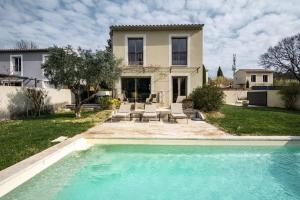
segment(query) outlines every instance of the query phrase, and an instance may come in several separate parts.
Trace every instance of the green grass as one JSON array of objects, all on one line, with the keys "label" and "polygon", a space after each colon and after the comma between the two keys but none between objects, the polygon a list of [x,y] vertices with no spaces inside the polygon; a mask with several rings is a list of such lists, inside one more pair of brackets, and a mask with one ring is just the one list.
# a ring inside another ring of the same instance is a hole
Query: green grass
[{"label": "green grass", "polygon": [[109,111],[101,111],[99,112],[83,112],[81,119],[75,119],[73,112],[59,113],[50,115],[42,116],[36,119],[13,120],[0,122],[0,170],[1,170],[18,162],[47,148],[55,144],[50,142],[60,136],[66,136],[71,137],[84,131],[98,123],[106,120],[110,113]]},{"label": "green grass", "polygon": [[272,135],[283,135],[300,136],[300,111],[290,111],[282,109],[277,108],[255,107],[241,107],[226,105],[224,105],[220,111],[223,115],[212,114],[208,114],[207,117],[209,122],[216,125],[227,132],[232,133],[238,135],[263,135],[267,136]]}]

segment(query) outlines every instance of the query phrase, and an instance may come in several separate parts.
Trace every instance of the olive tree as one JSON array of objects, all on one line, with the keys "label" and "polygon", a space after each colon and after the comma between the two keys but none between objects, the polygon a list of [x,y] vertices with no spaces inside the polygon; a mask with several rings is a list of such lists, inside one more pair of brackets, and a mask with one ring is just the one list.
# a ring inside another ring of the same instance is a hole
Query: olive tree
[{"label": "olive tree", "polygon": [[[50,83],[57,87],[63,86],[67,86],[75,96],[75,113],[76,117],[80,117],[82,103],[83,104],[87,102],[94,97],[96,93],[100,90],[100,84],[103,83],[111,88],[113,87],[113,82],[119,78],[121,71],[119,67],[120,60],[115,58],[113,54],[106,50],[93,52],[90,50],[86,50],[79,48],[75,50],[70,46],[63,48],[55,46],[49,49],[49,55],[47,60],[43,66],[45,76],[49,79]],[[92,90],[92,95],[84,99],[81,99],[82,93],[85,92],[89,93]]]}]

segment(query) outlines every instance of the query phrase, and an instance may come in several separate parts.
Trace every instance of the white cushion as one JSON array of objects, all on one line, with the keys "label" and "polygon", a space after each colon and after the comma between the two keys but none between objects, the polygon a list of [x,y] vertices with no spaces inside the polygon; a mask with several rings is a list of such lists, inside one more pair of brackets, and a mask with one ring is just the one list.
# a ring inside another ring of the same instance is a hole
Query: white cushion
[{"label": "white cushion", "polygon": [[157,114],[155,113],[143,113],[143,117],[157,117]]},{"label": "white cushion", "polygon": [[187,118],[187,115],[183,114],[175,114],[173,113],[171,114],[173,118]]},{"label": "white cushion", "polygon": [[183,114],[183,112],[182,103],[172,103],[171,106],[171,111],[172,115],[173,113],[178,114]]}]

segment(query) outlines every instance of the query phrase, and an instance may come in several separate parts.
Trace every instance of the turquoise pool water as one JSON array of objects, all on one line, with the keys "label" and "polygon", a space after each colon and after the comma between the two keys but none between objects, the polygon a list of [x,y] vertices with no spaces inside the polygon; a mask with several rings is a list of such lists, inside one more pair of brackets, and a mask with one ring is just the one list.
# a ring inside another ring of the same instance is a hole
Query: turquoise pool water
[{"label": "turquoise pool water", "polygon": [[300,199],[300,147],[294,146],[269,147],[249,146],[166,146],[144,145],[109,145],[105,146],[95,146],[85,151],[75,152],[58,162],[16,189],[2,199],[35,199],[44,200],[57,199],[62,200],[66,199],[75,200],[79,199],[124,200],[134,199],[145,200],[159,199],[164,200],[177,199],[184,200],[203,199],[207,200],[226,199],[260,200],[265,199]]}]

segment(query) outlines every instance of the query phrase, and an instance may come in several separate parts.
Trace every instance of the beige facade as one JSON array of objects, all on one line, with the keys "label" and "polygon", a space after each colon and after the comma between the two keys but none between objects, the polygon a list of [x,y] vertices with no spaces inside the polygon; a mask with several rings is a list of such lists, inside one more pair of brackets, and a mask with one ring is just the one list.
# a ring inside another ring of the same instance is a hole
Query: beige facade
[{"label": "beige facade", "polygon": [[262,69],[241,69],[237,71],[234,76],[234,87],[237,88],[246,88],[247,86],[247,81],[249,84],[249,88],[251,88],[253,86],[272,86],[273,84],[273,72],[271,71],[266,70]]},{"label": "beige facade", "polygon": [[[176,83],[178,77],[183,77],[185,88],[181,95],[188,95],[197,87],[203,85],[203,33],[202,29],[203,25],[159,25],[155,26],[112,26],[111,30],[112,46],[114,55],[118,58],[122,58],[122,74],[120,79],[116,84],[116,90],[118,95],[123,94],[122,79],[127,77],[142,78],[150,78],[150,88],[151,94],[155,94],[159,96],[159,103],[166,106],[170,104],[173,98],[173,94],[174,80]],[[176,37],[187,38],[187,61],[186,65],[172,65],[172,38],[178,38]],[[128,42],[130,38],[143,38],[143,64],[138,66],[136,65],[129,65],[128,57]],[[177,90],[181,90],[180,86],[176,85]]]}]

